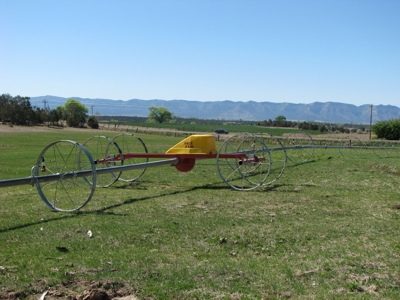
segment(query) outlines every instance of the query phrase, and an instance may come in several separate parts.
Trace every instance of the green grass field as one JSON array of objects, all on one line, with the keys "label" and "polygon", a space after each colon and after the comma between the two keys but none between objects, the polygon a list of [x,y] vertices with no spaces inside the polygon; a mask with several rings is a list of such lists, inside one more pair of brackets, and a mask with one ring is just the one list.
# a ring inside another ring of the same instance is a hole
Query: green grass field
[{"label": "green grass field", "polygon": [[[215,129],[222,128],[232,133],[245,132],[256,134],[254,133],[267,133],[271,134],[275,136],[281,136],[286,133],[298,132],[299,130],[295,128],[266,127],[261,126],[249,125],[239,125],[231,124],[223,125],[189,124],[158,123],[132,123],[128,122],[120,125],[122,127],[128,127],[131,131],[138,127],[143,128],[153,129],[156,131],[160,129],[165,129],[173,131],[192,132],[214,133]],[[99,127],[106,129],[111,129],[115,128],[115,124],[109,123],[101,123]],[[306,130],[305,132],[309,134],[322,134],[318,131]]]},{"label": "green grass field", "polygon": [[[400,204],[399,189],[400,155],[394,152],[387,158],[379,158],[370,150],[363,150],[357,159],[343,157],[337,149],[315,149],[313,156],[307,163],[295,165],[289,161],[282,177],[271,184],[246,192],[234,191],[224,184],[218,174],[214,160],[199,160],[192,171],[183,174],[170,165],[147,169],[138,182],[130,183],[117,182],[109,188],[97,189],[91,201],[77,213],[54,212],[42,202],[35,188],[29,185],[0,188],[0,299],[38,299],[43,292],[49,291],[46,299],[60,299],[82,295],[89,290],[104,290],[111,296],[134,295],[140,299],[400,299],[400,210],[393,207]],[[0,133],[0,180],[28,177],[42,149],[54,141],[64,139],[82,142],[94,135],[114,136],[115,132],[49,129],[39,133]],[[163,152],[182,139],[178,137],[139,134],[150,152]],[[94,234],[91,238],[86,234],[89,230]]]}]

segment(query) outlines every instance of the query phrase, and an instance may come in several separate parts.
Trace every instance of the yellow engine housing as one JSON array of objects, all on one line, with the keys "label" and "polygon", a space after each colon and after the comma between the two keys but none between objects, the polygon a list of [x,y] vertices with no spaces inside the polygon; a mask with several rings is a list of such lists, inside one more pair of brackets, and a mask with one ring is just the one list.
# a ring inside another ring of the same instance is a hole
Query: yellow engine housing
[{"label": "yellow engine housing", "polygon": [[212,154],[217,154],[215,139],[214,135],[191,135],[178,143],[169,149],[166,153],[169,154],[203,154],[207,155]]}]

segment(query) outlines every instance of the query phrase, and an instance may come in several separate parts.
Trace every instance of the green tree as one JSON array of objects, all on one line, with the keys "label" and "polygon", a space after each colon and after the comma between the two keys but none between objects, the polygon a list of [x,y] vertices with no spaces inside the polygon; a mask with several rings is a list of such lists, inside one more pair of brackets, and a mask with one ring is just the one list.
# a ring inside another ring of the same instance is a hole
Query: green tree
[{"label": "green tree", "polygon": [[391,120],[384,121],[380,121],[373,125],[371,129],[377,136],[377,138],[381,139],[394,140],[399,140],[400,138],[400,119],[389,119]]},{"label": "green tree", "polygon": [[25,97],[17,96],[12,98],[9,102],[9,111],[8,109],[10,122],[13,124],[20,125],[26,125],[29,123],[35,123],[35,115],[32,107],[30,103],[30,97]]},{"label": "green tree", "polygon": [[94,129],[98,129],[99,127],[99,123],[97,117],[92,115],[92,116],[89,117],[87,123],[90,128]]},{"label": "green tree", "polygon": [[63,117],[63,111],[58,108],[60,107],[58,107],[55,109],[50,111],[49,114],[49,121],[53,124],[51,125],[55,125],[55,123],[59,124],[58,123]]},{"label": "green tree", "polygon": [[320,125],[318,128],[319,131],[322,132],[326,132],[327,130],[326,126],[324,125]]},{"label": "green tree", "polygon": [[65,114],[64,119],[65,117],[68,126],[73,127],[83,127],[86,121],[87,114],[89,109],[77,100],[71,98],[70,97],[65,104]]},{"label": "green tree", "polygon": [[[57,122],[61,120],[66,120],[67,117],[66,110],[65,106],[57,106],[54,111],[55,111],[55,113],[58,117],[59,118]],[[63,124],[61,121],[61,126],[63,126]]]},{"label": "green tree", "polygon": [[40,108],[35,106],[34,108],[34,112],[36,123],[40,123],[39,124],[45,123],[44,122],[43,112],[44,110]]},{"label": "green tree", "polygon": [[13,97],[9,94],[2,94],[0,97],[0,121],[9,121],[10,119],[10,101],[11,101]]},{"label": "green tree", "polygon": [[282,122],[286,121],[286,117],[282,115],[280,115],[276,117],[275,120],[275,121]]},{"label": "green tree", "polygon": [[285,127],[287,126],[286,117],[282,115],[280,115],[276,117],[275,120],[275,126]]},{"label": "green tree", "polygon": [[173,117],[173,113],[168,110],[167,108],[163,107],[157,107],[153,106],[148,109],[150,112],[148,116],[150,120],[153,120],[158,123],[164,123],[170,121]]}]

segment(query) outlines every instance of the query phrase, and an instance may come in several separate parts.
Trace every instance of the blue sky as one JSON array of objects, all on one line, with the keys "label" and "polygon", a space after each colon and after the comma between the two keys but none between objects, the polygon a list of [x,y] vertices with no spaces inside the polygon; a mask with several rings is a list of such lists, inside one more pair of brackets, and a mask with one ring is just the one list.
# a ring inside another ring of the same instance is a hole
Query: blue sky
[{"label": "blue sky", "polygon": [[101,98],[120,100],[147,99],[217,101],[223,100],[304,103],[333,101],[358,105],[369,104],[400,105],[400,0],[274,0],[227,1],[223,0],[160,0],[132,1],[74,0],[62,1],[0,0],[0,93],[33,97],[48,95],[66,97]]}]

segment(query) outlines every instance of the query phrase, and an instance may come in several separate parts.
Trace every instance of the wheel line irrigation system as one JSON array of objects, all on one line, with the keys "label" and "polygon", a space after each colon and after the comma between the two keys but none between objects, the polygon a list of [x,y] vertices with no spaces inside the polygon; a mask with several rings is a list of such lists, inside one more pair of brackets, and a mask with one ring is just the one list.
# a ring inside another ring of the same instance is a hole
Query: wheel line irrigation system
[{"label": "wheel line irrigation system", "polygon": [[400,154],[400,146],[391,142],[374,140],[366,144],[356,137],[349,137],[338,139],[314,141],[309,134],[301,132],[297,132],[289,135],[283,140],[268,134],[256,135],[246,133],[232,136],[224,141],[217,151],[214,135],[191,135],[172,147],[165,153],[149,153],[145,143],[138,137],[132,134],[123,133],[111,138],[103,136],[95,136],[88,139],[82,144],[69,140],[62,140],[51,143],[40,154],[35,164],[32,168],[30,177],[12,179],[0,181],[0,188],[28,184],[35,186],[42,200],[52,209],[56,211],[71,212],[77,211],[87,204],[94,194],[97,187],[108,187],[117,181],[128,182],[133,182],[137,180],[144,174],[146,169],[166,165],[174,166],[178,171],[185,172],[190,171],[199,159],[214,159],[219,175],[224,183],[235,190],[246,191],[273,183],[281,177],[288,163],[299,164],[307,162],[313,157],[315,149],[338,149],[342,156],[355,159],[360,155],[363,149],[372,150],[379,157],[388,157],[393,152]]}]

